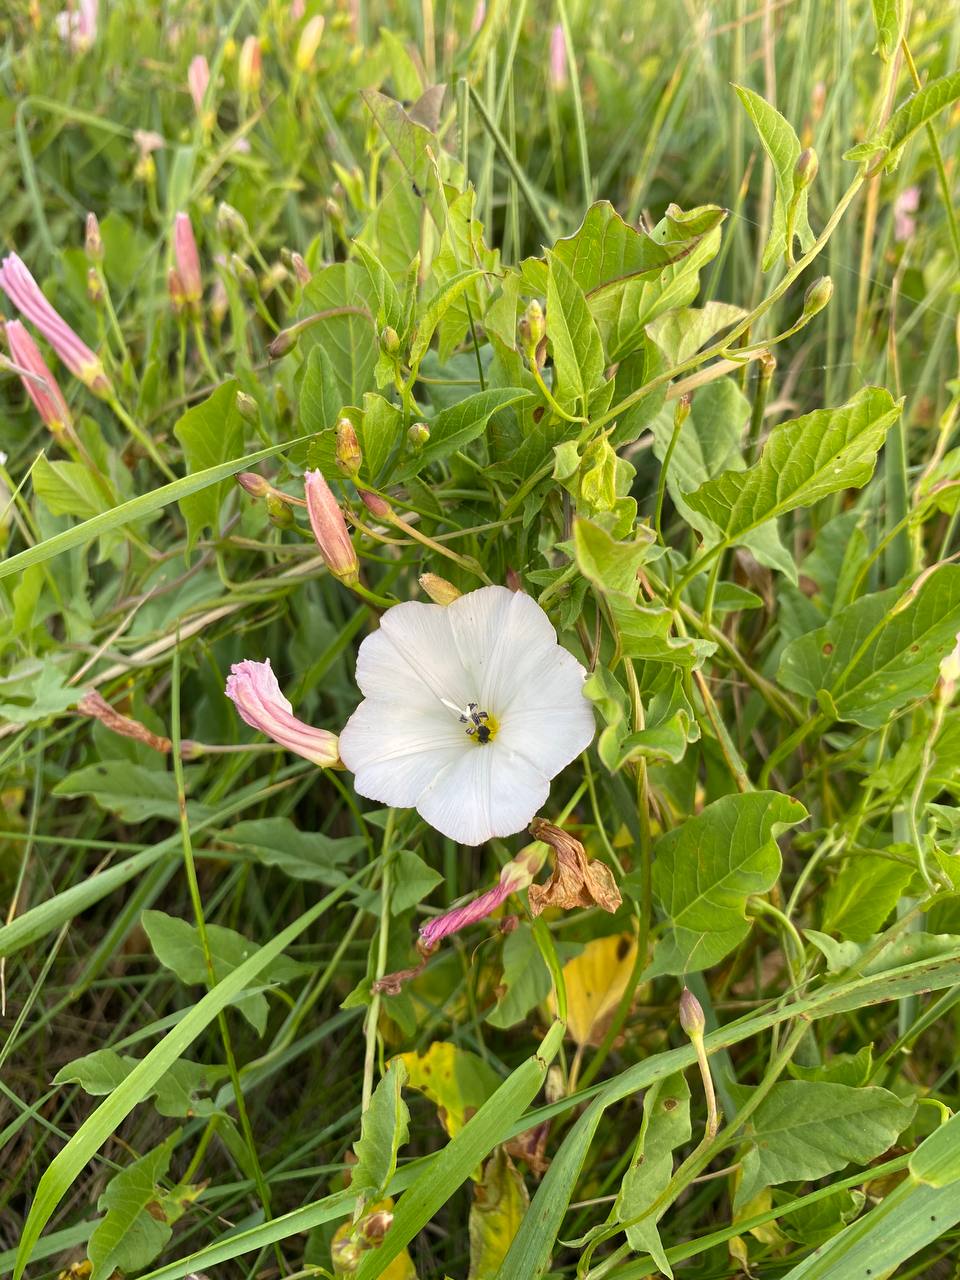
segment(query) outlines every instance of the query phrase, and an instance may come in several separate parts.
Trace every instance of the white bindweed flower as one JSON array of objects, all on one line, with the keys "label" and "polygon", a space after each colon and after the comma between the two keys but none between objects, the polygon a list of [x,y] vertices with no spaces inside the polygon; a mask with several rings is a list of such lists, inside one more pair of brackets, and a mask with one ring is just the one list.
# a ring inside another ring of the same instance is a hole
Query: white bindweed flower
[{"label": "white bindweed flower", "polygon": [[424,819],[443,834],[467,846],[515,833],[526,827],[548,796],[550,780],[591,743],[595,729],[593,711],[583,692],[584,668],[560,645],[547,615],[531,597],[495,585],[467,593],[446,606],[407,601],[386,611],[379,629],[360,644],[356,679],[365,697],[340,734],[340,758],[354,774],[357,793],[393,807],[415,807]]}]

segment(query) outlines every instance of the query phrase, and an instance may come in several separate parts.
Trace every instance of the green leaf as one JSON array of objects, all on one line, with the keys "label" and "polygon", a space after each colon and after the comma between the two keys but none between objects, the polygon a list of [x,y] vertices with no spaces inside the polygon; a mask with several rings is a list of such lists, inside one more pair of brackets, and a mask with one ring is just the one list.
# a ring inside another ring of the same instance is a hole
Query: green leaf
[{"label": "green leaf", "polygon": [[691,1138],[690,1090],[682,1073],[678,1073],[654,1083],[644,1094],[641,1130],[629,1169],[624,1176],[615,1207],[616,1221],[626,1224],[627,1241],[634,1251],[649,1253],[662,1273],[669,1277],[673,1274],[662,1246],[656,1224],[668,1206],[638,1222],[631,1222],[643,1214],[666,1188],[673,1174],[673,1151]]},{"label": "green leaf", "polygon": [[532,397],[532,393],[521,388],[504,387],[488,389],[468,396],[440,412],[430,425],[430,439],[414,458],[401,462],[391,478],[396,481],[405,480],[420,472],[428,465],[452,454],[483,434],[492,416],[499,411],[520,401]]},{"label": "green leaf", "polygon": [[824,1082],[854,1087],[861,1087],[867,1083],[873,1071],[872,1043],[864,1045],[856,1054],[836,1054],[818,1066],[806,1067],[793,1062],[789,1063],[789,1072],[796,1079],[815,1082]]},{"label": "green leaf", "polygon": [[[732,378],[722,378],[701,388],[694,395],[690,412],[681,427],[667,473],[667,489],[676,508],[683,518],[701,532],[708,546],[722,539],[722,534],[714,522],[697,513],[688,503],[685,495],[728,471],[740,473],[747,469],[740,445],[750,416],[750,404]],[[793,582],[798,578],[794,559],[783,545],[775,522],[771,521],[743,537],[743,542],[759,562],[782,572]],[[654,454],[663,463],[674,432],[673,408],[653,420]]]},{"label": "green leaf", "polygon": [[872,160],[876,157],[885,156],[887,170],[897,167],[900,152],[917,131],[928,123],[945,108],[960,98],[960,72],[955,72],[931,81],[911,95],[904,104],[894,112],[886,126],[876,138],[852,148],[843,155],[845,159],[861,162]]},{"label": "green leaf", "polygon": [[[148,910],[143,912],[142,923],[157,959],[187,985],[199,985],[208,983],[209,976],[198,929],[187,921],[156,910]],[[239,933],[224,926],[208,924],[206,930],[216,981],[221,982],[225,976],[241,968],[256,952],[256,945]],[[266,997],[262,992],[250,992],[239,997],[236,1002],[238,1008],[261,1036],[266,1028],[268,1009]],[[263,981],[281,983],[313,971],[311,967],[280,956],[262,973]]]},{"label": "green leaf", "polygon": [[334,839],[317,832],[301,832],[288,818],[274,817],[241,821],[224,833],[232,842],[251,849],[261,863],[278,869],[293,879],[323,883],[330,885],[341,883],[344,877],[338,868],[366,847],[361,836],[350,836]]},{"label": "green leaf", "polygon": [[417,370],[429,347],[435,331],[448,310],[474,282],[483,277],[484,273],[482,269],[471,268],[464,270],[443,283],[437,292],[419,313],[411,344],[409,356],[409,365],[412,370]]},{"label": "green leaf", "polygon": [[[303,427],[314,433],[334,429],[344,406],[341,385],[325,348],[319,345],[311,348],[308,353],[300,385],[299,398],[299,416]],[[333,469],[333,446],[331,446],[331,469]]]},{"label": "green leaf", "polygon": [[402,438],[403,415],[400,409],[377,393],[366,393],[363,398],[363,414],[360,430],[360,441],[362,449],[364,471],[374,484],[379,480],[390,458],[399,446]]},{"label": "green leaf", "polygon": [[374,317],[377,301],[364,266],[352,260],[330,265],[317,272],[304,290],[305,314],[320,314],[324,318],[311,324],[300,336],[300,345],[306,355],[316,346],[323,346],[328,362],[324,367],[325,374],[333,373],[339,395],[331,388],[324,392],[330,400],[339,399],[340,406],[361,404],[365,393],[373,389],[373,374],[379,352]]},{"label": "green leaf", "polygon": [[[178,821],[178,795],[176,781],[172,772],[134,764],[127,760],[106,760],[79,768],[60,780],[53,788],[54,795],[70,797],[88,795],[93,797],[99,805],[129,822],[138,823],[154,817]],[[205,807],[190,805],[191,817],[199,820],[210,812]],[[186,773],[188,787],[194,776],[191,771]]]},{"label": "green leaf", "polygon": [[[174,426],[174,433],[181,445],[191,475],[208,471],[224,463],[242,447],[243,422],[236,405],[237,382],[231,380],[220,387],[204,402],[188,410]],[[200,533],[209,527],[216,536],[220,530],[220,512],[225,496],[234,488],[225,479],[180,499],[179,504],[188,528],[188,547],[192,547]]]},{"label": "green leaf", "polygon": [[109,502],[95,482],[88,467],[80,463],[69,461],[48,461],[44,455],[36,460],[31,472],[34,492],[52,514],[59,515],[69,515],[83,520],[99,514],[109,508]]},{"label": "green leaf", "polygon": [[409,1111],[402,1097],[401,1090],[407,1079],[407,1071],[403,1059],[392,1059],[374,1091],[361,1122],[361,1137],[354,1145],[357,1162],[352,1171],[351,1185],[357,1195],[368,1202],[381,1199],[396,1170],[399,1149],[409,1140]]},{"label": "green leaf", "polygon": [[[773,168],[776,190],[771,226],[762,261],[763,271],[769,270],[784,253],[792,258],[794,237],[798,238],[803,252],[812,247],[815,238],[809,224],[807,213],[808,188],[796,189],[795,167],[801,153],[801,144],[791,125],[775,108],[752,90],[735,85],[735,90],[758,132],[761,142]],[[792,215],[792,231],[789,225]]]},{"label": "green leaf", "polygon": [[31,680],[17,682],[16,688],[6,690],[11,697],[24,698],[24,701],[0,701],[0,719],[16,724],[29,724],[63,712],[76,705],[83,692],[79,688],[65,684],[66,674],[51,663],[46,663]]},{"label": "green leaf", "polygon": [[529,1207],[529,1196],[523,1179],[504,1148],[499,1146],[486,1164],[481,1182],[476,1186],[469,1216],[470,1266],[467,1280],[490,1280],[504,1259]]},{"label": "green leaf", "polygon": [[88,1246],[88,1256],[93,1267],[91,1280],[107,1280],[116,1270],[128,1275],[141,1271],[160,1253],[172,1234],[171,1224],[157,1202],[164,1196],[158,1184],[167,1172],[172,1153],[173,1141],[172,1137],[114,1176],[100,1196],[98,1206],[105,1214],[91,1235]]},{"label": "green leaf", "polygon": [[549,259],[546,294],[547,308],[547,333],[553,360],[555,377],[553,393],[560,404],[569,410],[577,406],[585,413],[591,393],[602,383],[605,364],[600,334],[587,306],[582,290],[560,257],[552,254]]},{"label": "green leaf", "polygon": [[746,313],[742,307],[719,301],[709,301],[701,308],[682,308],[666,313],[648,326],[649,336],[665,355],[671,366],[682,364],[718,333],[742,319]]},{"label": "green leaf", "polygon": [[823,930],[855,942],[864,942],[877,933],[896,906],[905,889],[915,874],[912,866],[878,857],[861,856],[847,859],[827,892],[824,904]]},{"label": "green leaf", "polygon": [[886,1152],[913,1117],[915,1106],[878,1087],[853,1088],[838,1084],[787,1081],[776,1083],[751,1117],[751,1134],[743,1156],[743,1176],[735,1198],[738,1205],[746,1203],[763,1187],[788,1181],[816,1179],[843,1168],[850,1162],[865,1164]]},{"label": "green leaf", "polygon": [[905,11],[904,0],[872,0],[874,20],[877,32],[877,42],[873,51],[879,52],[885,61],[890,59],[896,52],[904,31],[905,19]]},{"label": "green leaf", "polygon": [[960,1181],[960,1113],[956,1113],[926,1138],[912,1154],[909,1165],[910,1174],[917,1182],[934,1187],[945,1187]]},{"label": "green leaf", "polygon": [[728,470],[683,497],[691,511],[704,515],[721,534],[725,544],[739,543],[761,525],[801,506],[810,506],[825,496],[850,487],[862,487],[872,476],[878,451],[890,426],[898,418],[901,406],[885,389],[866,387],[838,409],[817,411],[777,425],[771,432],[758,462],[745,471]]},{"label": "green leaf", "polygon": [[[172,1066],[156,1083],[152,1092],[158,1114],[170,1117],[187,1117],[213,1114],[217,1109],[213,1099],[203,1096],[228,1074],[225,1066],[210,1066],[182,1059]],[[54,1083],[76,1083],[93,1097],[111,1094],[138,1065],[138,1059],[106,1048],[77,1059],[63,1067],[54,1078]]]},{"label": "green leaf", "polygon": [[768,892],[780,874],[781,860],[775,837],[786,828],[804,820],[808,813],[799,802],[774,791],[726,795],[656,841],[652,887],[668,919],[669,931],[657,944],[646,978],[662,974],[681,974],[713,966],[747,937],[750,927],[745,915],[747,897]]},{"label": "green leaf", "polygon": [[443,876],[424,862],[414,851],[404,849],[399,851],[395,860],[395,884],[391,898],[391,913],[397,915],[413,907],[425,897],[439,884],[443,882]]},{"label": "green leaf", "polygon": [[523,921],[507,936],[503,946],[502,971],[497,1002],[484,1019],[496,1028],[508,1028],[523,1020],[529,1012],[545,1000],[551,990],[551,979],[529,924]]},{"label": "green leaf", "polygon": [[891,716],[912,701],[929,694],[935,685],[940,661],[954,646],[960,626],[960,566],[945,563],[928,576],[904,608],[894,608],[905,598],[898,588],[861,598],[830,620],[824,627],[791,641],[781,654],[778,682],[796,692],[816,699],[820,690],[826,691],[838,718],[872,728],[881,728]]}]

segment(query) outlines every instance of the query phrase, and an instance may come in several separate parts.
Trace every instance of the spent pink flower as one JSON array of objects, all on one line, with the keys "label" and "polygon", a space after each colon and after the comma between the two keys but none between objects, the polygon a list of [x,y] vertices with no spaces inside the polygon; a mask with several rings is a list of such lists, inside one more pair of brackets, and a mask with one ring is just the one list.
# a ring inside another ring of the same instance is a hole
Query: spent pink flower
[{"label": "spent pink flower", "polygon": [[238,60],[238,83],[241,93],[245,95],[256,93],[260,87],[262,70],[262,54],[260,40],[254,35],[249,35],[245,39],[241,48]]},{"label": "spent pink flower", "polygon": [[432,948],[443,938],[490,915],[512,894],[529,887],[543,864],[546,851],[534,844],[522,851],[502,869],[498,883],[472,900],[457,906],[439,916],[433,918],[420,928],[420,943],[423,948]]},{"label": "spent pink flower", "polygon": [[188,68],[187,79],[188,87],[198,116],[202,112],[210,77],[209,65],[205,55],[197,54],[191,61]]},{"label": "spent pink flower", "polygon": [[305,473],[304,481],[308,515],[312,529],[321,553],[331,573],[347,584],[358,582],[359,562],[344,517],[337,501],[321,471],[313,470]]},{"label": "spent pink flower", "polygon": [[291,705],[281,691],[269,659],[263,662],[245,660],[232,665],[225,689],[226,695],[232,700],[245,723],[262,732],[282,746],[321,767],[333,768],[339,765],[338,737],[334,734],[308,725],[294,716]]},{"label": "spent pink flower", "polygon": [[178,212],[175,217],[174,234],[174,251],[177,273],[183,293],[183,301],[196,311],[203,292],[201,270],[197,246],[189,216],[183,212]]},{"label": "spent pink flower", "polygon": [[32,322],[70,371],[98,396],[106,397],[112,396],[112,389],[99,358],[79,337],[48,301],[33,276],[17,254],[9,254],[0,264],[0,287],[23,315]]},{"label": "spent pink flower", "polygon": [[68,44],[72,52],[76,54],[84,53],[92,47],[97,35],[98,7],[98,0],[70,0],[68,8],[57,14],[56,21],[58,35],[63,42]]},{"label": "spent pink flower", "polygon": [[562,26],[559,22],[552,27],[550,46],[550,82],[554,90],[561,90],[566,86],[568,77],[567,54],[566,43]]},{"label": "spent pink flower", "polygon": [[60,438],[73,425],[70,412],[62,393],[33,338],[19,320],[7,322],[5,330],[12,358],[16,365],[25,389],[44,423],[48,426],[55,437]]}]

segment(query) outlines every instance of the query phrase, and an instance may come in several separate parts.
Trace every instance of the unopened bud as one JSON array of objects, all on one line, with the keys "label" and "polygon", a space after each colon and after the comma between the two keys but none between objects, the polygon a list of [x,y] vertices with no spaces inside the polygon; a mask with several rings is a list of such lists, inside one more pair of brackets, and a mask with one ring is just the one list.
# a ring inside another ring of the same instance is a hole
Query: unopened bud
[{"label": "unopened bud", "polygon": [[301,254],[294,252],[291,256],[291,265],[298,282],[302,285],[309,284],[312,279],[312,274]]},{"label": "unopened bud", "polygon": [[90,300],[95,306],[101,306],[104,300],[104,286],[102,277],[97,269],[91,266],[88,270],[87,277],[87,293]]},{"label": "unopened bud", "polygon": [[94,212],[89,212],[86,217],[85,232],[85,249],[86,255],[90,262],[95,263],[101,262],[103,258],[103,247],[98,220]]},{"label": "unopened bud", "polygon": [[241,416],[246,421],[253,424],[259,420],[259,405],[254,397],[242,391],[238,391],[236,395],[236,407]]},{"label": "unopened bud", "polygon": [[805,317],[810,317],[818,313],[830,302],[833,292],[832,279],[828,276],[824,276],[815,281],[807,290],[804,297],[803,313]]},{"label": "unopened bud", "polygon": [[794,168],[794,182],[795,190],[802,190],[810,186],[817,176],[819,165],[818,157],[816,151],[811,147],[804,150],[798,158]]},{"label": "unopened bud", "polygon": [[291,327],[280,331],[268,345],[267,350],[271,359],[278,359],[287,354],[296,347],[299,335],[295,327]]},{"label": "unopened bud", "polygon": [[241,472],[236,477],[237,483],[251,496],[258,499],[267,497],[272,493],[273,489],[270,483],[263,477],[253,472]]},{"label": "unopened bud", "polygon": [[294,518],[289,506],[272,490],[266,497],[266,508],[270,521],[274,526],[282,529],[292,527],[294,523]]},{"label": "unopened bud", "polygon": [[378,495],[362,489],[357,490],[364,505],[373,515],[382,520],[391,520],[393,516],[392,508],[386,500]]},{"label": "unopened bud", "polygon": [[331,1244],[331,1258],[337,1275],[347,1275],[354,1272],[358,1269],[364,1250],[362,1245],[358,1240],[348,1237],[341,1239],[335,1239]]},{"label": "unopened bud", "polygon": [[308,70],[312,64],[321,39],[324,27],[324,19],[322,15],[316,15],[309,20],[302,31],[296,52],[295,61],[297,69],[302,72]]},{"label": "unopened bud", "polygon": [[232,253],[230,259],[230,265],[237,280],[250,296],[257,295],[258,287],[255,273],[239,254]]},{"label": "unopened bud", "polygon": [[348,585],[357,583],[359,576],[359,562],[341,508],[320,470],[310,470],[305,473],[304,480],[308,515],[313,533],[324,561],[332,574]]},{"label": "unopened bud", "polygon": [[217,276],[211,294],[209,308],[211,320],[214,326],[219,329],[222,325],[229,309],[229,299],[226,288],[222,280]]},{"label": "unopened bud", "polygon": [[383,349],[388,355],[396,355],[400,350],[400,340],[399,336],[394,328],[390,326],[386,326],[380,333],[380,342]]},{"label": "unopened bud", "polygon": [[249,35],[244,41],[240,51],[238,66],[238,85],[241,93],[245,95],[256,93],[260,87],[261,79],[261,47],[259,39],[254,35]]},{"label": "unopened bud", "polygon": [[423,590],[434,603],[445,606],[449,605],[461,597],[462,593],[451,583],[438,575],[431,573],[425,573],[419,577],[419,584]]},{"label": "unopened bud", "polygon": [[341,418],[336,425],[336,462],[339,469],[347,476],[355,476],[359,472],[362,461],[362,453],[354,425],[348,418]]},{"label": "unopened bud", "polygon": [[426,423],[422,422],[415,422],[408,430],[408,439],[411,445],[415,448],[421,448],[430,438],[430,430]]},{"label": "unopened bud", "polygon": [[529,304],[519,322],[518,329],[521,344],[525,352],[535,352],[540,343],[545,336],[545,320],[543,310],[538,300],[534,299]]},{"label": "unopened bud", "polygon": [[373,1247],[380,1245],[393,1222],[393,1213],[388,1210],[378,1210],[357,1222],[357,1230],[360,1237],[363,1241]]},{"label": "unopened bud", "polygon": [[266,297],[285,282],[288,278],[287,268],[282,263],[276,263],[265,272],[261,279],[261,293]]},{"label": "unopened bud", "polygon": [[248,230],[246,222],[242,215],[232,206],[222,201],[217,210],[217,229],[220,236],[230,248],[235,248],[246,241],[248,237]]},{"label": "unopened bud", "polygon": [[691,410],[692,398],[689,393],[684,393],[678,398],[674,413],[674,426],[681,426],[689,416]]},{"label": "unopened bud", "polygon": [[171,267],[168,272],[167,282],[168,295],[175,315],[181,315],[186,305],[186,298],[183,283],[175,267]]},{"label": "unopened bud", "polygon": [[960,633],[958,633],[955,646],[941,661],[939,665],[939,681],[937,689],[937,695],[940,701],[945,704],[952,702],[955,696],[960,679]]},{"label": "unopened bud", "polygon": [[684,1032],[691,1039],[702,1037],[705,1029],[705,1020],[702,1008],[698,1000],[688,988],[684,987],[679,1002],[679,1021]]}]

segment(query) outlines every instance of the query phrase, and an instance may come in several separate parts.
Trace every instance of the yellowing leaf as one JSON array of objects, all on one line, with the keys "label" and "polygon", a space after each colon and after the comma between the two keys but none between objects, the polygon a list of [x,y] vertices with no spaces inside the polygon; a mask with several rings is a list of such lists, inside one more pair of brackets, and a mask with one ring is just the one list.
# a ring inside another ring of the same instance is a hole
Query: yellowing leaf
[{"label": "yellowing leaf", "polygon": [[563,969],[568,1001],[567,1030],[578,1045],[600,1042],[607,1022],[612,1015],[625,989],[635,961],[637,946],[635,938],[629,934],[619,934],[596,939],[587,944],[581,954],[566,964]]},{"label": "yellowing leaf", "polygon": [[484,1167],[483,1179],[474,1189],[474,1199],[469,1216],[470,1266],[468,1280],[486,1280],[497,1273],[529,1206],[529,1196],[523,1179],[501,1145]]},{"label": "yellowing leaf", "polygon": [[450,1137],[456,1137],[465,1124],[501,1083],[499,1077],[480,1057],[449,1042],[434,1041],[424,1054],[409,1052],[396,1056],[405,1064],[409,1077],[406,1085],[423,1093],[437,1106],[440,1120]]}]

